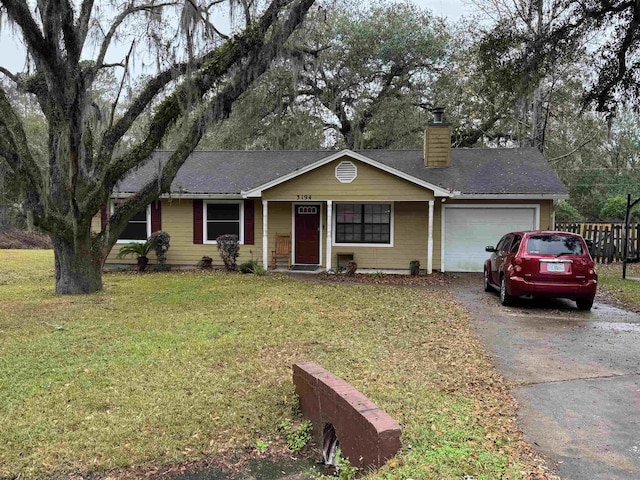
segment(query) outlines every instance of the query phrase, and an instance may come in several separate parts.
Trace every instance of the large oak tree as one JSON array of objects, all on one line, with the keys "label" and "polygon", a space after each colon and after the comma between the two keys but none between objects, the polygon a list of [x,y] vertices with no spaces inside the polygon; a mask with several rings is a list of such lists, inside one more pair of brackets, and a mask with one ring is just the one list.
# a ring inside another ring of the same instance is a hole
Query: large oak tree
[{"label": "large oak tree", "polygon": [[[17,73],[0,66],[0,72],[15,83],[20,90],[34,96],[49,127],[46,159],[35,155],[22,118],[4,90],[0,87],[0,153],[23,191],[25,208],[33,214],[33,224],[50,235],[55,251],[56,292],[62,294],[89,293],[102,287],[101,269],[107,256],[130,218],[168,189],[178,170],[196,146],[209,122],[228,116],[234,101],[265,71],[280,52],[281,46],[302,21],[315,0],[273,0],[262,9],[254,0],[127,0],[120,2],[85,0],[76,4],[68,0],[0,0],[0,15],[12,23],[27,49],[29,59],[27,72]],[[99,233],[91,233],[92,219],[107,203],[114,186],[127,174],[145,163],[177,123],[184,129],[179,144],[160,172],[135,195],[117,206]],[[120,87],[112,98],[109,108],[101,108],[94,100],[94,89],[101,72],[118,69],[122,87],[131,73],[132,55],[140,41],[146,42],[147,52],[153,52],[159,68],[123,107]],[[233,37],[222,34],[211,21],[212,9],[226,2],[231,2],[238,31]],[[115,42],[133,39],[122,61],[110,62],[106,59]],[[132,142],[128,134],[142,115],[146,117],[145,133]]]},{"label": "large oak tree", "polygon": [[331,4],[331,9],[319,9],[308,16],[303,27],[294,34],[285,46],[291,55],[266,76],[235,106],[230,125],[209,135],[207,144],[230,148],[318,148],[322,145],[333,148],[412,148],[422,145],[422,133],[430,115],[433,81],[446,65],[448,36],[444,23],[410,2],[356,2],[352,0],[341,0]]}]

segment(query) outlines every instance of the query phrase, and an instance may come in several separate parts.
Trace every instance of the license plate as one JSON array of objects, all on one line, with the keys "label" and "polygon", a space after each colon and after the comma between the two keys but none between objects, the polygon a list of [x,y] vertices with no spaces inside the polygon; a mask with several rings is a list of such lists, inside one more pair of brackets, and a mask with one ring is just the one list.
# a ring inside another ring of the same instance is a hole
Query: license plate
[{"label": "license plate", "polygon": [[547,271],[552,272],[564,272],[565,268],[563,263],[548,263],[547,266]]}]

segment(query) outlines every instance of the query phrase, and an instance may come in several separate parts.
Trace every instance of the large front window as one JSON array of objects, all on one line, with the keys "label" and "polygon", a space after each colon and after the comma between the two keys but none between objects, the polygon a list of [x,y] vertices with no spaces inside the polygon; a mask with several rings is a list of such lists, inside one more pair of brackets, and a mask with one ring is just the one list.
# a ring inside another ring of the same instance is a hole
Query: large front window
[{"label": "large front window", "polygon": [[243,243],[243,214],[241,202],[205,202],[204,205],[205,222],[204,220],[205,236],[205,242],[214,243],[219,236],[226,234],[233,234],[238,236],[240,243]]},{"label": "large front window", "polygon": [[358,204],[353,203],[336,204],[336,216],[335,243],[340,244],[391,244],[391,204],[385,203]]},{"label": "large front window", "polygon": [[[137,242],[145,242],[151,233],[151,221],[150,206],[147,206],[135,214],[128,222],[125,228],[118,238],[118,243]],[[117,201],[112,203],[114,208],[118,203]]]}]

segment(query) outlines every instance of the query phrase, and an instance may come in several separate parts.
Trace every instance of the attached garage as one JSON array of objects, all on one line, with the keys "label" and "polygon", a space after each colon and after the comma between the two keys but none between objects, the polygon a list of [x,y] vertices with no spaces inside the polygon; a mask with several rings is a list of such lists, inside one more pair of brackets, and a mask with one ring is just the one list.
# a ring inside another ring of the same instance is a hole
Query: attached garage
[{"label": "attached garage", "polygon": [[442,231],[442,255],[444,271],[455,272],[481,272],[485,259],[489,257],[484,248],[489,245],[495,245],[502,235],[511,231],[539,229],[540,221],[540,208],[538,204],[524,205],[471,205],[459,204],[443,206],[442,217],[443,226]]}]

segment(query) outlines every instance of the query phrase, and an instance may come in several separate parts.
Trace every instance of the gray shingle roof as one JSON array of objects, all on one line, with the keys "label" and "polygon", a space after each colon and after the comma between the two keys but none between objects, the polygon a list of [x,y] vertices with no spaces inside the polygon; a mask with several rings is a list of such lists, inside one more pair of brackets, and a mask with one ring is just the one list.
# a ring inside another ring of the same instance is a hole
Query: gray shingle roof
[{"label": "gray shingle roof", "polygon": [[[541,154],[534,148],[515,149],[452,149],[450,167],[424,167],[422,150],[362,150],[357,153],[423,181],[468,195],[479,194],[525,194],[567,195],[567,189]],[[200,194],[233,195],[259,186],[312,164],[337,152],[322,150],[318,151],[201,151],[193,152],[178,173],[171,187],[171,194]],[[116,190],[123,193],[134,193],[150,180],[158,169],[158,162],[163,163],[171,152],[161,151],[155,154],[148,163],[125,178]]]}]

